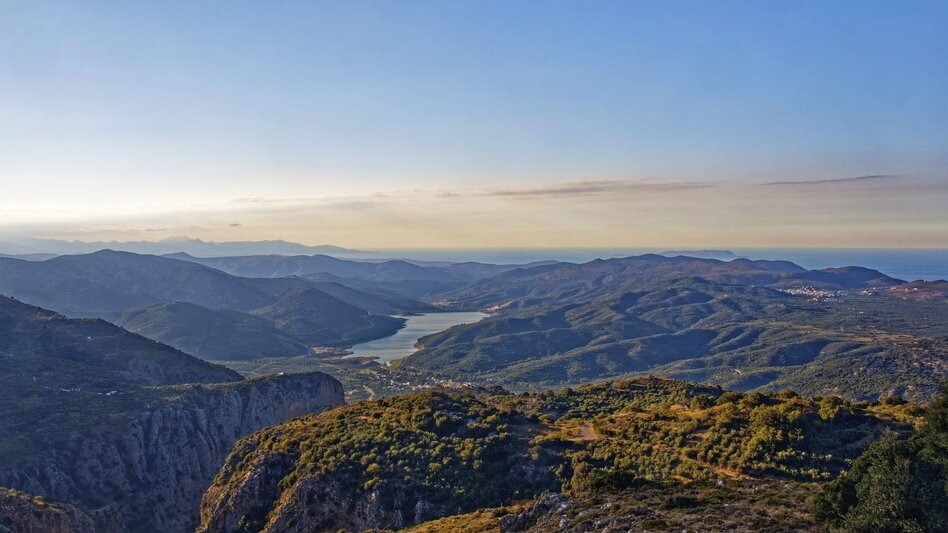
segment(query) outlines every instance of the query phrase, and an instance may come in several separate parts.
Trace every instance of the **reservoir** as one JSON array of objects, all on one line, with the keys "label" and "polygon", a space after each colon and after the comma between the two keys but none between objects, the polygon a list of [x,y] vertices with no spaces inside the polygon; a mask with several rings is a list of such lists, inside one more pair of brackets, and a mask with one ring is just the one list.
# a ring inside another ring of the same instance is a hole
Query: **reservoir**
[{"label": "reservoir", "polygon": [[406,317],[406,325],[393,335],[355,345],[350,349],[353,353],[346,357],[372,357],[383,363],[406,357],[416,351],[415,344],[422,337],[448,329],[456,325],[477,322],[489,315],[479,312],[435,312]]}]

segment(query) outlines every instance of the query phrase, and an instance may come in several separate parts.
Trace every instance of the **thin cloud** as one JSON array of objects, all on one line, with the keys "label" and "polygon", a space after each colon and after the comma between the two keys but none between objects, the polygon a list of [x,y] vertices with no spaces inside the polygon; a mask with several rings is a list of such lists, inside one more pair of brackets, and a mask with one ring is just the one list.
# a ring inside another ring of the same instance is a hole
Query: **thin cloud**
[{"label": "thin cloud", "polygon": [[343,196],[303,197],[241,197],[232,199],[227,202],[226,206],[230,208],[242,209],[246,208],[255,209],[308,207],[365,207],[376,205],[387,201],[418,197],[418,191],[394,191],[392,192],[372,192],[359,195]]},{"label": "thin cloud", "polygon": [[789,181],[782,181],[762,183],[761,186],[788,186],[811,185],[848,184],[866,182],[884,181],[900,179],[901,177],[897,175],[864,175],[866,176],[813,180]]},{"label": "thin cloud", "polygon": [[437,195],[444,198],[466,197],[525,198],[554,198],[584,196],[594,196],[621,193],[650,192],[670,192],[713,187],[717,184],[706,182],[653,182],[618,180],[605,180],[601,181],[586,181],[555,184],[543,187],[515,189],[496,189],[473,191],[445,191]]},{"label": "thin cloud", "polygon": [[386,213],[390,218],[395,210],[408,211],[426,206],[422,211],[449,201],[456,207],[466,202],[488,200],[543,203],[559,201],[573,201],[592,202],[669,194],[686,191],[721,187],[726,184],[714,182],[690,181],[661,181],[648,179],[644,180],[610,180],[563,182],[529,188],[467,188],[445,189],[416,189],[382,192],[372,192],[361,195],[330,197],[269,198],[265,197],[243,197],[230,200],[223,209],[232,216],[244,216],[248,213],[279,213],[284,216],[293,213],[334,213],[340,211],[370,213]]}]

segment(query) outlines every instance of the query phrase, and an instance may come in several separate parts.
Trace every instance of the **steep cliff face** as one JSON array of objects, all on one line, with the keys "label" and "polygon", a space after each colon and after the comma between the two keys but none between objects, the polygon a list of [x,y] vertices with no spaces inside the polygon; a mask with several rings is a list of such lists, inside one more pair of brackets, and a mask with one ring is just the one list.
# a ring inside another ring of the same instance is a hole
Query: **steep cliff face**
[{"label": "steep cliff face", "polygon": [[197,525],[200,499],[237,440],[247,434],[294,417],[344,403],[343,387],[337,380],[319,372],[213,385],[187,385],[162,388],[163,398],[132,417],[121,417],[122,429],[105,434],[73,430],[64,446],[28,461],[0,462],[0,486],[8,486],[59,501],[74,502],[89,510],[115,509],[122,517],[109,527],[97,526],[98,530],[160,531],[165,532],[192,531]]},{"label": "steep cliff face", "polygon": [[[399,529],[457,512],[459,506],[454,502],[428,501],[411,487],[387,487],[383,490],[354,491],[347,481],[337,476],[307,476],[293,484],[288,490],[281,492],[280,483],[291,471],[297,458],[276,454],[259,459],[248,466],[250,474],[242,478],[238,485],[227,489],[216,484],[206,491],[202,507],[202,520],[197,533],[209,533],[263,531],[270,533],[303,533],[340,530],[353,531]],[[523,484],[529,488],[534,484],[528,480]]]},{"label": "steep cliff face", "polygon": [[73,506],[67,505],[55,505],[47,503],[38,498],[19,492],[8,489],[0,488],[0,533],[95,533],[96,529],[93,519],[81,510]]},{"label": "steep cliff face", "polygon": [[531,442],[539,428],[538,422],[473,395],[452,396],[441,392],[426,392],[342,407],[261,430],[237,444],[202,501],[200,533],[210,533],[262,531],[276,533],[379,529],[398,529],[431,519],[558,487],[551,468],[555,457]]}]

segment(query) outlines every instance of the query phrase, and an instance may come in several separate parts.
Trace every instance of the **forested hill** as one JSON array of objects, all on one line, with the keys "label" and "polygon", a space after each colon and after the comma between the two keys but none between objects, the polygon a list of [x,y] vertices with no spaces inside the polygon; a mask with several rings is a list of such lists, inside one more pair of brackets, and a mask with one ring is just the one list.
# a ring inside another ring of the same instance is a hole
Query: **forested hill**
[{"label": "forested hill", "polygon": [[[804,506],[792,513],[807,491],[833,477],[885,431],[909,432],[921,410],[909,403],[855,404],[839,398],[806,399],[789,392],[779,394],[743,394],[679,381],[641,378],[533,394],[509,395],[429,392],[360,403],[301,418],[261,431],[239,442],[203,500],[201,531],[316,531],[396,529],[445,516],[524,501],[545,492],[562,492],[578,499],[634,490],[626,504],[656,499],[655,508],[687,508],[693,516],[710,502],[734,502],[729,518],[742,531],[771,526],[783,531],[813,523]],[[752,488],[776,485],[784,496],[781,500],[764,500],[773,489],[758,492]],[[550,511],[565,512],[570,502],[560,498]],[[757,515],[753,507],[762,506],[776,512]],[[465,531],[464,527],[445,527],[440,531]],[[702,486],[701,501],[690,493]],[[525,528],[537,517],[522,517]],[[637,519],[627,512],[624,521]],[[509,523],[506,531],[518,530]]]},{"label": "forested hill", "polygon": [[490,307],[524,309],[577,300],[586,300],[604,296],[615,292],[682,278],[697,277],[725,284],[748,285],[776,288],[796,288],[807,287],[830,290],[878,288],[897,285],[904,282],[871,269],[853,266],[818,270],[806,270],[790,262],[739,259],[727,262],[719,260],[680,256],[671,257],[649,254],[640,256],[612,259],[600,259],[580,264],[560,263],[512,270],[477,282],[467,287],[440,296],[444,302],[464,308],[485,308]]},{"label": "forested hill", "polygon": [[[392,334],[400,328],[404,321],[388,316],[432,310],[431,306],[410,298],[371,288],[365,291],[335,283],[294,278],[265,279],[236,276],[197,263],[162,257],[104,250],[92,254],[58,257],[42,261],[28,261],[0,258],[0,293],[71,316],[105,318],[133,331],[209,360],[303,355],[315,346],[345,346]],[[293,321],[308,322],[305,334]]]},{"label": "forested hill", "polygon": [[210,383],[241,380],[240,375],[223,367],[208,363],[172,348],[129,332],[100,319],[70,319],[56,313],[6,297],[0,297],[0,367],[6,376],[2,396],[12,404],[26,399],[29,395],[20,396],[16,391],[53,391],[81,386],[90,392],[105,393],[130,386],[163,385],[182,383]]},{"label": "forested hill", "polygon": [[937,390],[938,380],[948,375],[948,300],[938,296],[937,283],[906,284],[874,271],[855,267],[808,272],[782,262],[720,261],[679,257],[643,256],[575,265],[555,265],[511,271],[447,295],[443,302],[461,308],[487,308],[494,316],[477,323],[459,326],[421,339],[422,349],[400,363],[405,367],[518,388],[582,383],[598,379],[652,372],[744,390],[792,387],[808,394],[840,394],[857,399],[895,393],[929,399]]}]

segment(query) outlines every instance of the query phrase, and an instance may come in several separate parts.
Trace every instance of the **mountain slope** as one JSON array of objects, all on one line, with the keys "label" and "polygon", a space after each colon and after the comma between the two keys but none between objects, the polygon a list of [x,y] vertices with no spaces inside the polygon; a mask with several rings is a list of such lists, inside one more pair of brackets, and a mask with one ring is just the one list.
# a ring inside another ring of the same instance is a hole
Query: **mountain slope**
[{"label": "mountain slope", "polygon": [[854,462],[850,470],[833,482],[815,499],[815,516],[831,530],[846,531],[945,531],[948,527],[948,402],[948,384],[938,398],[928,406],[922,428],[908,439],[902,440],[893,435],[888,435],[876,442]]},{"label": "mountain slope", "polygon": [[183,254],[174,254],[169,257],[198,263],[236,275],[269,278],[295,276],[324,281],[335,281],[346,286],[362,290],[373,288],[413,298],[428,296],[462,287],[472,282],[521,267],[521,265],[499,265],[471,262],[456,263],[446,262],[421,262],[397,259],[365,261],[358,261],[321,255],[307,255],[285,256],[275,255],[236,257],[198,258]]},{"label": "mountain slope", "polygon": [[[68,412],[68,418],[37,417],[32,427],[55,435],[35,440],[29,449],[0,457],[0,484],[52,499],[72,503],[93,513],[117,508],[123,526],[131,531],[191,532],[198,522],[198,502],[235,441],[242,436],[287,419],[343,403],[343,391],[338,382],[323,374],[314,373],[202,386],[180,385],[93,398],[71,397],[60,403],[55,396],[44,406]],[[123,529],[105,529],[105,533]],[[37,412],[44,407],[33,405]]]},{"label": "mountain slope", "polygon": [[223,310],[214,310],[187,303],[176,302],[156,304],[123,312],[115,323],[124,328],[208,360],[235,360],[251,358],[288,356],[304,354],[309,350],[307,344],[283,332],[267,319],[247,313]]},{"label": "mountain slope", "polygon": [[403,260],[391,260],[367,262],[341,259],[325,255],[307,255],[285,256],[279,255],[203,258],[197,258],[179,254],[174,257],[194,262],[240,276],[271,278],[293,276],[304,276],[314,274],[329,274],[345,278],[356,278],[371,281],[420,281],[443,282],[464,282],[464,277],[441,268],[420,266]]},{"label": "mountain slope", "polygon": [[411,300],[419,300],[426,301],[437,298],[441,293],[452,291],[467,284],[456,281],[422,281],[412,280],[390,281],[369,280],[358,278],[347,278],[325,273],[303,275],[305,280],[315,283],[333,282],[367,293],[379,295],[383,297],[394,296]]},{"label": "mountain slope", "polygon": [[[247,312],[208,309],[194,304],[180,302],[156,304],[123,312],[115,321],[120,326],[209,360],[235,360],[293,356],[307,354],[313,346],[347,346],[368,340],[393,334],[404,324],[404,319],[374,314],[343,301],[321,290],[310,287],[291,289],[278,296],[272,304]],[[351,297],[358,303],[372,303],[380,300],[355,290],[329,284],[329,289],[343,297]]]},{"label": "mountain slope", "polygon": [[0,488],[0,533],[42,532],[47,533],[95,533],[96,529],[95,520],[80,509],[67,504],[50,504],[39,498],[9,489]]},{"label": "mountain slope", "polygon": [[0,260],[0,292],[72,316],[100,316],[160,302],[175,301],[188,302],[214,309],[248,310],[268,304],[275,294],[288,288],[284,282],[276,283],[272,280],[254,280],[237,277],[193,263],[160,257],[105,250],[86,255],[58,257],[44,261]]},{"label": "mountain slope", "polygon": [[[299,278],[246,278],[232,275],[193,262],[121,252],[103,251],[81,256],[63,256],[44,261],[24,261],[0,258],[0,294],[9,294],[72,316],[96,316],[114,321],[128,329],[208,359],[238,359],[301,355],[314,345],[346,345],[391,334],[399,328],[401,321],[384,315],[431,311],[431,307],[405,296],[376,289],[365,291],[329,281],[310,281]],[[291,307],[278,301],[286,292],[294,290],[323,294],[332,305]],[[271,320],[278,315],[281,324],[297,324],[288,331]],[[247,312],[265,308],[257,317]],[[306,316],[290,316],[295,311]]]},{"label": "mountain slope", "polygon": [[832,477],[885,430],[908,431],[910,427],[891,420],[891,415],[838,400],[819,402],[789,395],[738,394],[687,383],[647,378],[612,382],[540,394],[509,395],[422,393],[360,403],[301,418],[259,432],[239,442],[203,499],[200,532],[245,531],[316,531],[398,529],[444,516],[525,500],[546,491],[561,491],[580,497],[633,488],[682,489],[682,482],[712,483],[718,479],[743,480],[823,481]]},{"label": "mountain slope", "polygon": [[2,297],[0,309],[0,486],[80,506],[91,516],[113,516],[110,527],[96,527],[101,531],[188,531],[196,525],[198,499],[236,439],[261,427],[343,402],[342,385],[324,374],[317,373],[244,381],[239,374],[96,319],[73,319]]},{"label": "mountain slope", "polygon": [[643,286],[682,278],[695,277],[728,284],[761,286],[775,288],[813,287],[833,290],[892,286],[904,283],[874,270],[855,267],[807,271],[789,262],[747,261],[738,260],[729,262],[680,256],[670,257],[649,254],[640,256],[605,260],[597,260],[582,264],[564,263],[512,270],[478,282],[468,287],[441,295],[440,299],[462,308],[484,308],[493,307],[522,309],[581,299],[587,300],[624,290],[628,291]]},{"label": "mountain slope", "polygon": [[338,281],[332,281],[312,280],[308,285],[347,303],[353,306],[378,315],[394,315],[430,312],[437,310],[432,306],[402,295],[384,290],[368,287],[362,290]]},{"label": "mountain slope", "polygon": [[279,330],[310,345],[334,344],[341,345],[351,345],[359,342],[392,334],[404,324],[404,319],[370,314],[364,310],[351,305],[322,291],[311,288],[304,289],[292,289],[284,293],[272,304],[253,311],[254,315],[267,319]]},{"label": "mountain slope", "polygon": [[[180,383],[209,383],[240,380],[240,375],[223,367],[211,364],[174,349],[129,332],[99,319],[70,319],[44,309],[26,304],[3,296],[0,300],[0,372],[7,376],[28,376],[31,380],[28,388],[70,389],[80,386],[99,392],[108,392],[118,387],[164,385]],[[10,390],[24,385],[19,380],[7,377],[0,401],[15,402],[16,398]]]},{"label": "mountain slope", "polygon": [[[687,278],[670,281],[632,283],[603,279],[580,288],[571,280],[564,286],[547,289],[556,296],[515,300],[494,316],[474,324],[462,325],[421,339],[422,349],[399,363],[404,366],[460,379],[486,380],[520,388],[579,383],[637,373],[652,372],[740,389],[793,387],[809,394],[844,394],[851,397],[876,397],[894,390],[921,397],[934,395],[939,377],[948,374],[948,307],[938,299],[912,302],[888,296],[888,291],[832,293],[806,290],[799,294],[765,288],[719,283],[700,278]],[[537,294],[544,289],[526,285],[522,289]]]}]

